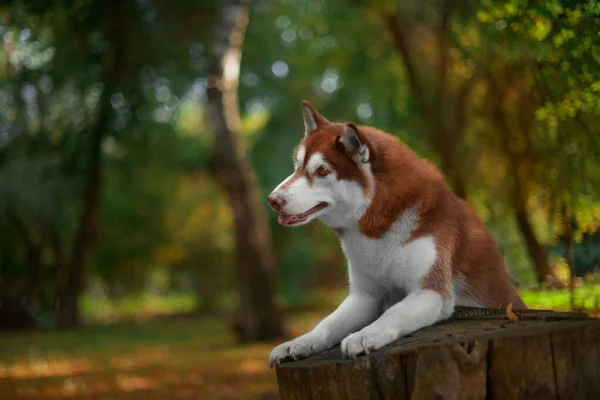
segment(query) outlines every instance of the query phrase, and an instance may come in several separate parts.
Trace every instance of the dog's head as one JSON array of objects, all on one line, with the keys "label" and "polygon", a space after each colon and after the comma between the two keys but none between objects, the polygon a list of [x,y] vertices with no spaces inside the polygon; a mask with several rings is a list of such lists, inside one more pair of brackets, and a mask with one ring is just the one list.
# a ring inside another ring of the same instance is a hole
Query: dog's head
[{"label": "dog's head", "polygon": [[302,102],[305,130],[305,136],[293,152],[294,173],[277,186],[268,197],[270,204],[279,214],[278,223],[287,226],[301,226],[317,218],[332,228],[343,228],[358,220],[368,205],[373,194],[374,184],[371,167],[375,154],[367,138],[354,123],[332,123],[318,113],[307,101]]}]

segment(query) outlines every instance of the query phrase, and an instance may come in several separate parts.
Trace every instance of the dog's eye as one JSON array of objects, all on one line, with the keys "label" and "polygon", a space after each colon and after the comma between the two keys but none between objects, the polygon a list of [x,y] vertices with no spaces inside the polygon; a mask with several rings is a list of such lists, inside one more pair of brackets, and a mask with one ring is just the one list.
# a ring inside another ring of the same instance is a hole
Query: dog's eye
[{"label": "dog's eye", "polygon": [[318,175],[323,177],[328,175],[330,172],[327,168],[323,166],[319,166],[316,172]]}]

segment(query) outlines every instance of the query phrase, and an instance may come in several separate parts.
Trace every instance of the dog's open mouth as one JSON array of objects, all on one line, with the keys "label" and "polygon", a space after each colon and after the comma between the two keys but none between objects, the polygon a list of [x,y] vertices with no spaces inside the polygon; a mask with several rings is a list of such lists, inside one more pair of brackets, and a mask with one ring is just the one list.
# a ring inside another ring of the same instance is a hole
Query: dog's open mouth
[{"label": "dog's open mouth", "polygon": [[298,224],[306,221],[310,215],[314,214],[319,211],[325,208],[329,204],[322,202],[303,213],[295,215],[291,215],[280,213],[278,217],[278,222],[282,225],[289,226]]}]

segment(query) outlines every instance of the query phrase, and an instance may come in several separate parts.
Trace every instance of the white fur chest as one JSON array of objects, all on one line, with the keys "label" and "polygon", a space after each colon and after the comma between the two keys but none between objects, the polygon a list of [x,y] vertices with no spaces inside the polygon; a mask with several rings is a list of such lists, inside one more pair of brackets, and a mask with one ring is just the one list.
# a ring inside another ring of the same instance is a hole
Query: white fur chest
[{"label": "white fur chest", "polygon": [[415,206],[405,213],[380,239],[370,239],[361,234],[358,230],[346,230],[341,238],[342,249],[348,260],[349,268],[350,287],[359,290],[364,290],[378,297],[388,299],[393,302],[398,301],[407,293],[418,287],[422,279],[428,274],[436,259],[436,252],[434,238],[430,236],[422,237],[406,243],[417,223],[417,210]]}]

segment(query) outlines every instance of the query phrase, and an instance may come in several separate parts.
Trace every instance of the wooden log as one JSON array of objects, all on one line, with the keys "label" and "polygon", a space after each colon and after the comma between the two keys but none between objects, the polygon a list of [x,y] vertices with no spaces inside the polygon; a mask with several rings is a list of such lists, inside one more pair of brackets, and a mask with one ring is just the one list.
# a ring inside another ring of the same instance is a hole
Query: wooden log
[{"label": "wooden log", "polygon": [[421,330],[368,355],[352,360],[343,359],[339,346],[325,353],[303,360],[283,364],[276,369],[280,396],[283,400],[310,399],[459,399],[600,399],[600,320],[583,313],[567,313],[548,311],[524,310],[515,312],[521,320],[512,322],[506,315],[465,316],[443,322]]}]

